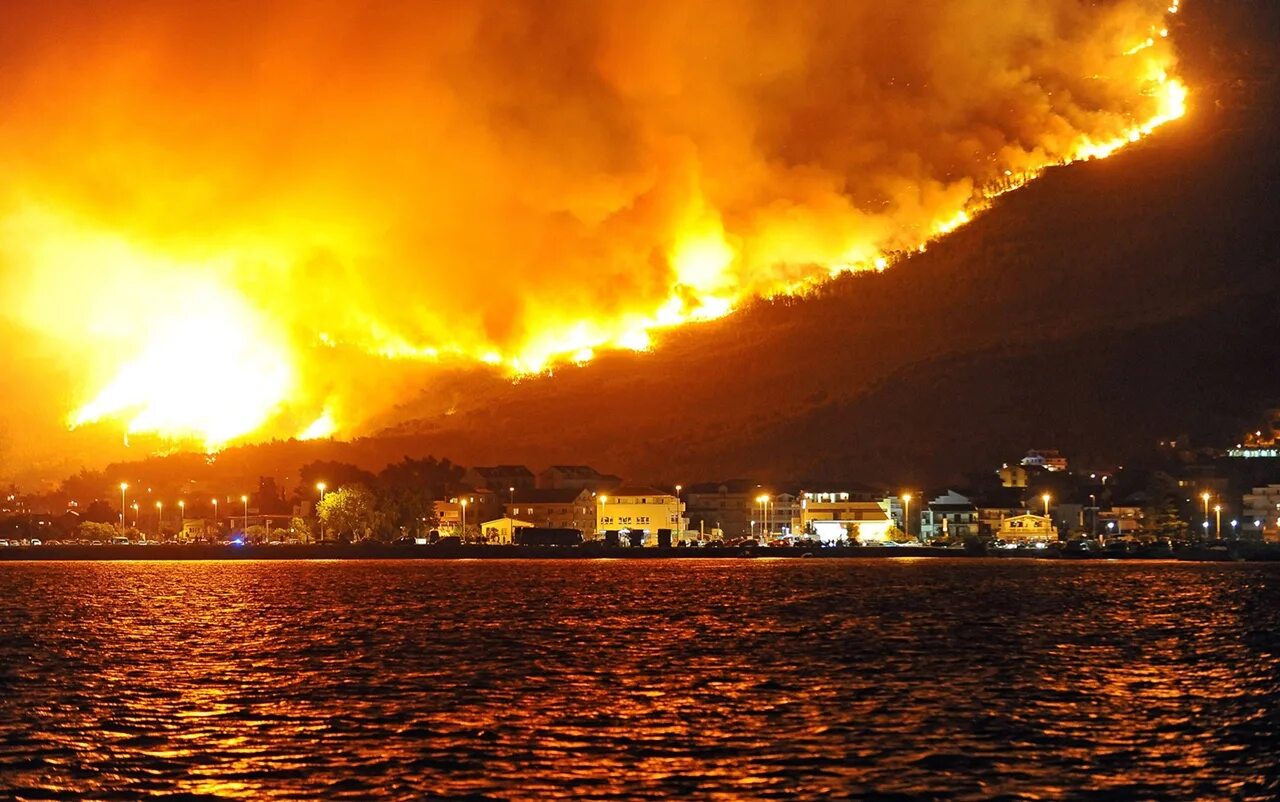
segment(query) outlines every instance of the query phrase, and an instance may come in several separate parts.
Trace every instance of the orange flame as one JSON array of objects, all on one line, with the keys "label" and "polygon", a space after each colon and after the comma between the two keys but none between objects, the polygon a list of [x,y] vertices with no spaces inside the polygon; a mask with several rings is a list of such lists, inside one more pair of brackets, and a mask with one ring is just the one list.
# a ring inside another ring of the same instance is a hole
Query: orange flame
[{"label": "orange flame", "polygon": [[1064,0],[1011,11],[982,0],[955,0],[933,16],[897,14],[877,3],[840,3],[779,11],[771,5],[655,3],[642,21],[626,6],[595,5],[577,16],[545,13],[532,3],[477,3],[437,10],[407,4],[394,12],[322,14],[288,0],[274,0],[280,30],[263,38],[217,5],[196,21],[139,5],[112,17],[116,38],[33,8],[23,25],[67,46],[25,52],[5,116],[18,122],[0,136],[0,166],[13,165],[11,188],[0,196],[0,261],[27,330],[60,344],[85,384],[71,426],[104,421],[210,447],[259,436],[328,437],[357,430],[374,400],[339,360],[358,352],[373,360],[476,361],[519,375],[589,361],[606,349],[648,350],[660,329],[726,316],[749,298],[801,292],[844,271],[885,270],[898,255],[925,249],[1052,165],[1108,156],[1186,113],[1187,89],[1175,76],[1167,19],[1180,5],[1128,0],[1097,9]]}]

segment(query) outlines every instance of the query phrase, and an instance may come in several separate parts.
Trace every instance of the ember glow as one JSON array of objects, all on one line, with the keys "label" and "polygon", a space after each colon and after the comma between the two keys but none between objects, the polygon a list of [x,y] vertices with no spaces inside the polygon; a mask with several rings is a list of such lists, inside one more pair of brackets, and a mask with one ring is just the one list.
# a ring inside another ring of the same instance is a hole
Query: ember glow
[{"label": "ember glow", "polygon": [[657,329],[722,317],[749,298],[801,292],[844,271],[879,270],[969,221],[994,199],[1057,163],[1107,156],[1186,112],[1169,31],[1179,6],[1145,0],[934,0],[930,2],[652,2],[503,2],[327,4],[272,0],[255,3],[46,2],[3,6],[5,87],[0,92],[0,287],[15,301],[7,313],[24,336],[62,354],[71,383],[70,425],[112,425],[214,448],[243,438],[351,435],[378,405],[347,360],[339,382],[333,354],[363,353],[368,362],[462,360],[497,365],[515,374],[588,361],[603,349],[650,349]]}]

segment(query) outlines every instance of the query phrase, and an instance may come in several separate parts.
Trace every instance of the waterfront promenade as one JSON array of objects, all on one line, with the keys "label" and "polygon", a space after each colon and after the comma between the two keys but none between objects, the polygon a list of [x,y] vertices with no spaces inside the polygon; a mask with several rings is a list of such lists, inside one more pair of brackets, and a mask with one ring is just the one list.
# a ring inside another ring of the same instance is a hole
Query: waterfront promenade
[{"label": "waterfront promenade", "polygon": [[785,546],[781,547],[721,546],[655,548],[610,547],[596,541],[573,547],[468,544],[408,545],[369,542],[351,544],[253,545],[190,544],[108,545],[95,546],[73,545],[11,546],[0,549],[0,561],[121,560],[359,560],[382,559],[665,559],[782,558],[821,559],[844,558],[947,558],[980,557],[1014,559],[1077,559],[1100,560],[1129,559],[1203,561],[1280,561],[1280,546],[1242,543],[1223,546],[1174,550],[1156,547],[1126,551],[1109,550],[1089,551],[1053,547],[1041,549],[968,549],[919,546]]}]

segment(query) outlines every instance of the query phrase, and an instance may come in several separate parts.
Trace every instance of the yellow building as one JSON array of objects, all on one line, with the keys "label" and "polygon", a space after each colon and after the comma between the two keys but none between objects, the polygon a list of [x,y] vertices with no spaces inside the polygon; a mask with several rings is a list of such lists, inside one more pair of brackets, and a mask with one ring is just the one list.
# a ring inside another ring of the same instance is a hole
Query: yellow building
[{"label": "yellow building", "polygon": [[609,493],[597,495],[597,532],[602,536],[615,532],[621,541],[633,545],[657,545],[659,532],[664,531],[671,533],[673,540],[683,528],[683,503],[675,496],[650,487],[634,487],[622,486]]},{"label": "yellow building", "polygon": [[480,526],[485,543],[508,545],[513,542],[515,531],[520,528],[534,527],[532,523],[508,517],[498,519],[485,522]]},{"label": "yellow building", "polygon": [[1045,516],[1027,514],[1009,517],[1002,520],[997,534],[998,539],[1007,543],[1020,544],[1030,544],[1050,542],[1058,540],[1058,533],[1051,518]]}]

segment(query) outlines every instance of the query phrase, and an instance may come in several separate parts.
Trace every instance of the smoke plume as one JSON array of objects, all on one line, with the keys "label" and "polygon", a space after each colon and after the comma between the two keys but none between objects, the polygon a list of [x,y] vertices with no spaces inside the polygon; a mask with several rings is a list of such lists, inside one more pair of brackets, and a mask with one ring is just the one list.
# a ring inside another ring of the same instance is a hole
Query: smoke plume
[{"label": "smoke plume", "polygon": [[401,359],[476,359],[528,371],[611,347],[645,348],[654,328],[722,315],[749,297],[796,291],[843,270],[874,269],[962,223],[992,196],[1063,160],[1104,155],[1181,112],[1167,3],[1148,0],[1007,0],[650,2],[493,0],[364,3],[268,0],[158,4],[139,0],[10,2],[0,5],[0,280],[12,348],[56,355],[28,383],[49,399],[44,415],[77,424],[117,419],[130,429],[221,443],[248,436],[353,433],[371,402],[352,365]]}]

